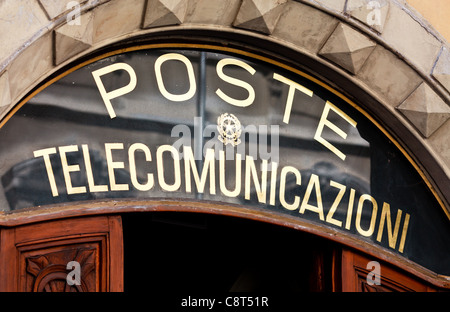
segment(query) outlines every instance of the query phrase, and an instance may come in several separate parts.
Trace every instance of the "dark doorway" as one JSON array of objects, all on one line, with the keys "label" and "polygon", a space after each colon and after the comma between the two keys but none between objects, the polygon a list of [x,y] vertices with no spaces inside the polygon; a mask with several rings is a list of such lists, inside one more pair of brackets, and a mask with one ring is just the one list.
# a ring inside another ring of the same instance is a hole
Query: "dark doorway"
[{"label": "dark doorway", "polygon": [[124,257],[124,284],[126,292],[147,291],[166,292],[187,291],[191,292],[266,291],[286,292],[299,291],[331,291],[332,246],[330,241],[300,231],[276,225],[238,218],[196,213],[162,212],[138,212],[123,215]]}]

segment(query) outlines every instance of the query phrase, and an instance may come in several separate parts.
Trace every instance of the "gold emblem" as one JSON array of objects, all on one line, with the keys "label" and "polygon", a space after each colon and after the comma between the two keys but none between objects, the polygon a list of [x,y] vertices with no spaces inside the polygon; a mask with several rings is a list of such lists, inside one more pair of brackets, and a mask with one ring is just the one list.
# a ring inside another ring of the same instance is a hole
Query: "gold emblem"
[{"label": "gold emblem", "polygon": [[219,132],[219,140],[226,145],[230,143],[234,146],[238,146],[241,142],[240,137],[242,131],[240,122],[237,117],[232,114],[224,113],[218,117],[217,122],[217,128]]}]

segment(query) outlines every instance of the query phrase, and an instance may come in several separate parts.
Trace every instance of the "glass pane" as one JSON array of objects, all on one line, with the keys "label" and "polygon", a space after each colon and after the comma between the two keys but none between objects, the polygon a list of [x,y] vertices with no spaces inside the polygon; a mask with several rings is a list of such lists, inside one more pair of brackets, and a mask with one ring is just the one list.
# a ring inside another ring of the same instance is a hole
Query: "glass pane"
[{"label": "glass pane", "polygon": [[153,198],[192,199],[244,205],[321,225],[378,245],[442,274],[450,274],[450,240],[448,219],[420,176],[393,143],[362,113],[333,93],[301,74],[255,59],[212,51],[165,49],[147,49],[107,57],[69,73],[37,94],[14,115],[0,131],[1,178],[0,193],[0,208],[6,212],[53,204],[89,200],[127,198]]}]

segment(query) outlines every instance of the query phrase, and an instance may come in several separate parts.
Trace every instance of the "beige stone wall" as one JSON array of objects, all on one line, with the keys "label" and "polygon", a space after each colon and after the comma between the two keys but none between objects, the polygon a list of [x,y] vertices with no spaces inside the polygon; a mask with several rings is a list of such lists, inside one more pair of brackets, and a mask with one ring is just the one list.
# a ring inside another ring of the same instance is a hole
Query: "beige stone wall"
[{"label": "beige stone wall", "polygon": [[418,11],[438,32],[450,42],[450,26],[449,22],[450,16],[450,0],[407,0],[408,4]]}]

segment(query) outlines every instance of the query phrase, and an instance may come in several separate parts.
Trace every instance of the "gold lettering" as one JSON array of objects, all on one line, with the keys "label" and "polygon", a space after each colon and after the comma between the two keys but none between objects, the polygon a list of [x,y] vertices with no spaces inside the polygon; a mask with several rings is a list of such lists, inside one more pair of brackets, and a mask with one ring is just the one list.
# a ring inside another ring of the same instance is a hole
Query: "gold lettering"
[{"label": "gold lettering", "polygon": [[410,217],[411,216],[407,213],[406,213],[404,222],[403,226],[402,235],[399,247],[399,252],[403,253],[405,244],[406,237],[408,229]]},{"label": "gold lettering", "polygon": [[270,195],[269,204],[273,206],[275,205],[276,190],[277,178],[278,163],[274,162],[271,162],[271,176]]},{"label": "gold lettering", "polygon": [[389,246],[394,249],[395,249],[399,230],[402,213],[402,211],[398,209],[395,225],[394,231],[392,231],[392,223],[391,218],[390,205],[386,203],[383,204],[383,205],[380,222],[377,238],[377,241],[381,242],[385,220],[387,224],[386,227],[387,227]]},{"label": "gold lettering", "polygon": [[[97,85],[98,89],[106,107],[111,119],[115,118],[116,116],[115,112],[112,106],[111,101],[113,99],[126,94],[134,90],[137,84],[137,79],[136,74],[133,68],[129,65],[125,63],[116,63],[97,70],[92,72],[92,74]],[[130,82],[125,86],[107,93],[105,87],[100,77],[106,74],[113,72],[118,70],[124,70],[129,74],[130,78]]]},{"label": "gold lettering", "polygon": [[251,67],[251,66],[242,61],[230,58],[226,58],[221,60],[217,63],[216,70],[219,77],[223,80],[229,83],[243,88],[247,90],[249,94],[248,98],[244,100],[239,100],[232,98],[225,94],[222,90],[218,89],[216,90],[216,94],[223,100],[228,103],[240,107],[244,107],[248,106],[252,104],[255,98],[255,92],[252,86],[246,82],[226,75],[223,72],[223,67],[227,65],[234,65],[243,68],[247,71],[252,75],[257,71]]},{"label": "gold lettering", "polygon": [[226,186],[226,177],[225,160],[226,162],[225,155],[225,151],[221,150],[219,158],[220,158],[220,189],[222,193],[226,196],[231,197],[235,197],[239,195],[241,190],[241,164],[242,158],[241,154],[237,153],[235,154],[236,160],[235,187],[233,191],[229,191]]},{"label": "gold lettering", "polygon": [[78,187],[73,187],[71,181],[70,172],[73,172],[80,171],[80,168],[78,164],[74,165],[68,165],[67,156],[66,158],[66,153],[73,152],[77,152],[78,150],[78,146],[74,145],[70,145],[72,146],[65,146],[59,147],[59,149],[61,160],[62,168],[65,180],[67,192],[67,194],[76,194],[85,193],[86,191],[86,187],[82,186]]},{"label": "gold lettering", "polygon": [[129,185],[127,184],[117,184],[116,182],[114,169],[123,169],[124,167],[124,162],[117,162],[113,161],[112,156],[112,150],[118,150],[123,149],[123,143],[105,143],[105,148],[107,164],[110,183],[110,187],[111,191],[125,191],[129,190]]},{"label": "gold lettering", "polygon": [[210,180],[210,194],[215,194],[215,155],[213,149],[206,149],[205,161],[202,169],[201,180],[199,176],[192,149],[190,146],[183,146],[184,160],[185,166],[185,170],[186,192],[190,193],[192,191],[191,182],[191,171],[192,171],[197,190],[199,193],[203,193],[205,187],[207,176],[209,170]]},{"label": "gold lettering", "polygon": [[[162,55],[156,60],[154,65],[157,84],[160,91],[163,96],[169,100],[177,102],[186,101],[190,99],[195,95],[196,89],[196,83],[193,66],[189,59],[183,55],[176,53],[169,53]],[[165,87],[164,82],[162,77],[161,68],[162,64],[169,60],[175,60],[180,61],[185,64],[189,80],[189,90],[184,94],[173,94],[169,93]]]},{"label": "gold lettering", "polygon": [[350,192],[350,196],[348,206],[346,222],[345,228],[348,230],[350,230],[351,225],[351,221],[353,214],[353,210],[355,194],[355,190],[351,188]]},{"label": "gold lettering", "polygon": [[92,166],[89,153],[88,145],[84,144],[83,143],[82,148],[85,165],[89,189],[90,192],[104,192],[108,191],[108,186],[106,185],[95,185],[93,174]]},{"label": "gold lettering", "polygon": [[[373,197],[367,194],[364,194],[360,197],[357,210],[356,221],[356,228],[358,232],[362,235],[366,237],[370,237],[373,233],[374,232],[375,224],[377,213],[377,203]],[[362,211],[364,203],[364,202],[368,200],[372,203],[372,214],[369,228],[367,230],[363,230],[361,226]]]},{"label": "gold lettering", "polygon": [[289,90],[284,115],[283,122],[287,124],[289,123],[290,116],[291,114],[292,106],[294,98],[295,90],[298,90],[307,95],[311,97],[313,96],[313,92],[307,88],[283,76],[276,73],[274,73],[273,78],[288,85],[289,85]]},{"label": "gold lettering", "polygon": [[345,192],[346,188],[346,186],[331,180],[330,185],[339,189],[339,192],[336,197],[328,213],[326,218],[326,222],[333,224],[340,227],[342,226],[342,221],[334,219],[333,216]]},{"label": "gold lettering", "polygon": [[301,185],[301,175],[299,171],[295,168],[291,166],[286,166],[281,170],[280,177],[280,185],[279,196],[280,202],[284,208],[288,209],[289,210],[294,210],[298,208],[300,203],[300,199],[299,195],[294,197],[294,202],[291,204],[287,203],[285,199],[285,195],[286,189],[285,190],[286,181],[286,177],[288,173],[293,173],[296,179],[296,183],[297,185]]},{"label": "gold lettering", "polygon": [[[175,191],[179,189],[181,185],[180,160],[179,154],[175,147],[168,145],[161,145],[157,150],[157,163],[158,179],[159,183],[163,190],[170,191]],[[165,182],[164,168],[163,153],[166,152],[171,152],[172,156],[174,168],[173,173],[174,171],[174,183],[171,185]]]},{"label": "gold lettering", "polygon": [[345,154],[344,154],[321,136],[324,128],[326,126],[332,130],[344,139],[347,139],[347,134],[327,119],[330,110],[333,110],[335,112],[354,127],[358,124],[351,118],[341,110],[333,104],[331,102],[327,101],[324,108],[318,127],[315,134],[314,139],[326,147],[343,160],[347,159]]},{"label": "gold lettering", "polygon": [[[315,174],[311,174],[311,175],[304,198],[301,205],[300,209],[300,213],[304,214],[305,210],[309,210],[319,214],[319,218],[323,221],[324,220],[324,216],[322,200],[321,194],[319,177]],[[308,203],[310,197],[312,192],[312,191],[313,186],[314,187],[317,201],[317,206],[313,206]]]},{"label": "gold lettering", "polygon": [[260,184],[257,175],[256,167],[252,156],[246,156],[246,165],[245,188],[245,199],[250,200],[250,188],[251,190],[250,183],[251,177],[253,177],[253,181],[259,202],[264,203],[266,202],[267,180],[267,160],[263,159],[262,166],[261,182]]},{"label": "gold lettering", "polygon": [[58,195],[58,190],[57,188],[55,179],[49,155],[51,154],[55,154],[57,152],[55,148],[46,148],[48,149],[44,149],[38,150],[33,152],[35,158],[36,157],[43,157],[51,189],[53,197],[59,196]]},{"label": "gold lettering", "polygon": [[147,191],[153,188],[154,184],[154,179],[153,174],[149,173],[147,175],[147,184],[142,184],[138,181],[135,160],[135,154],[137,150],[141,150],[144,153],[146,161],[148,162],[152,161],[150,149],[145,145],[141,143],[135,143],[130,146],[128,153],[129,157],[130,176],[133,186],[137,189],[141,191]]}]

